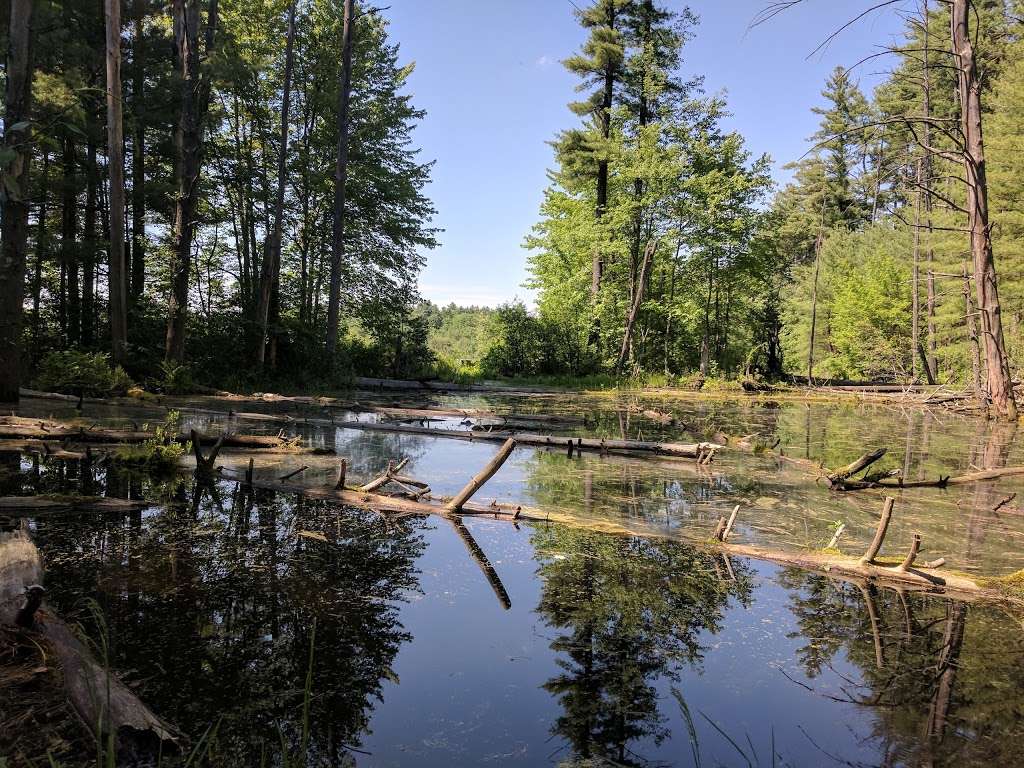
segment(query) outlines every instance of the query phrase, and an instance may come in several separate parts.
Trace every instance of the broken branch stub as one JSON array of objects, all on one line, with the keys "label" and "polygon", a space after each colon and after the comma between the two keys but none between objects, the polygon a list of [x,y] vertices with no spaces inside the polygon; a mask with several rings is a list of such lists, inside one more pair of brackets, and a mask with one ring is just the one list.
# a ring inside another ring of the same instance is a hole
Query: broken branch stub
[{"label": "broken branch stub", "polygon": [[873,540],[859,562],[863,565],[869,565],[873,563],[882,547],[892,515],[895,499],[892,497],[886,497],[884,503],[882,511]]}]

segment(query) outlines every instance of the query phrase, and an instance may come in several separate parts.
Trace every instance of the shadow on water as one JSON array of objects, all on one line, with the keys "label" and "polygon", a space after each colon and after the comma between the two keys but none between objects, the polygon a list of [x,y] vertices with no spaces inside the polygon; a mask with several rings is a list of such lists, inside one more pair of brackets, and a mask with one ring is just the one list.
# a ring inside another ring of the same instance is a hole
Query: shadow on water
[{"label": "shadow on water", "polygon": [[[202,757],[203,765],[282,765],[282,739],[291,754],[302,744],[304,699],[311,641],[316,626],[304,765],[435,766],[490,764],[587,766],[752,765],[952,766],[1013,765],[1024,748],[1024,642],[1020,619],[1000,611],[701,552],[678,540],[617,536],[562,526],[523,526],[474,519],[455,525],[413,517],[387,517],[223,481],[201,483],[183,476],[161,479],[119,472],[92,461],[70,462],[5,455],[0,460],[0,494],[76,493],[148,500],[150,508],[126,514],[64,513],[31,518],[30,529],[45,558],[50,601],[57,612],[96,634],[87,602],[97,602],[109,632],[112,666],[149,707],[196,739],[215,726]],[[668,528],[703,525],[720,506],[747,497],[758,511],[742,534],[752,538],[830,515],[808,511],[827,491],[804,485],[801,512],[768,500],[786,472],[763,457],[744,457],[743,473],[727,465],[707,474],[538,451],[522,455],[513,468],[535,503]],[[1006,488],[982,484],[957,493],[964,513],[946,523],[907,502],[910,525],[926,524],[967,562],[993,563],[997,536],[1016,529],[1016,518],[993,510]],[[429,441],[371,433],[322,435],[360,458],[359,471],[370,475],[396,456],[411,456],[425,476],[465,474],[467,463],[437,455]],[[908,420],[911,474],[949,463],[936,423]],[[992,428],[969,441],[965,463],[988,467],[1018,460],[1014,433]],[[786,414],[756,412],[750,418],[773,419],[789,445],[806,436],[809,455],[848,456],[817,429]],[[62,765],[89,764],[89,756],[70,754]],[[841,413],[829,428],[852,430]]]}]

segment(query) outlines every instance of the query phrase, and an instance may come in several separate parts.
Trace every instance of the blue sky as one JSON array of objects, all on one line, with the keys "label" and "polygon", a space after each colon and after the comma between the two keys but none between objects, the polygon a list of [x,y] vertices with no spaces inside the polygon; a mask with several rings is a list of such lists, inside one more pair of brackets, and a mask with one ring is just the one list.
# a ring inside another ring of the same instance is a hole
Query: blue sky
[{"label": "blue sky", "polygon": [[[531,293],[523,287],[527,254],[521,243],[536,221],[553,154],[547,142],[578,119],[565,106],[574,98],[576,81],[559,63],[579,48],[584,38],[569,0],[391,0],[387,10],[392,40],[401,44],[401,61],[417,63],[409,85],[416,104],[428,113],[414,135],[424,158],[436,161],[428,193],[438,210],[435,224],[443,229],[440,247],[427,253],[427,264],[420,277],[421,295],[435,302],[494,306],[517,297],[531,303]],[[776,180],[787,178],[781,166],[803,154],[817,121],[810,108],[819,103],[822,83],[835,65],[850,66],[892,40],[903,24],[892,10],[871,14],[837,39],[823,54],[807,57],[830,32],[868,6],[867,0],[808,0],[764,25],[748,31],[748,24],[767,0],[694,0],[688,5],[702,20],[685,52],[684,75],[704,75],[707,93],[725,92],[732,115],[725,124],[743,134],[753,154],[767,153],[774,159]],[[869,92],[886,62],[876,60],[856,70],[862,86]],[[672,8],[684,3],[664,0]]]}]

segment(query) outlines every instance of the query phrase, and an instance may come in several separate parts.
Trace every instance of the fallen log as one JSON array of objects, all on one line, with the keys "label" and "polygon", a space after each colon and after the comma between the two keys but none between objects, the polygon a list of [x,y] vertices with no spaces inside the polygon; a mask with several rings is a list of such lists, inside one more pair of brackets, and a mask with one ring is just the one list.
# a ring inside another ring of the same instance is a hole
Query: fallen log
[{"label": "fallen log", "polygon": [[386,471],[373,480],[360,487],[359,490],[367,493],[375,491],[379,488],[383,487],[396,478],[397,474],[407,465],[409,458],[404,458],[396,465],[390,461]]},{"label": "fallen log", "polygon": [[23,454],[31,454],[49,458],[68,460],[79,460],[87,458],[87,453],[80,451],[71,451],[64,449],[60,443],[41,440],[0,440],[0,452],[15,452]]},{"label": "fallen log", "polygon": [[941,476],[934,480],[910,481],[904,481],[900,478],[889,480],[885,479],[858,481],[846,481],[839,484],[836,488],[846,491],[887,488],[894,489],[906,489],[932,487],[941,488],[956,485],[963,485],[977,482],[994,480],[1006,476],[1024,475],[1024,467],[1018,466],[976,471],[958,476]]},{"label": "fallen log", "polygon": [[886,453],[888,449],[882,448],[870,452],[863,455],[848,465],[842,468],[827,474],[826,477],[830,484],[834,486],[839,484],[860,472],[883,457]]},{"label": "fallen log", "polygon": [[[57,422],[46,422],[34,421],[34,423],[0,423],[0,439],[12,440],[33,440],[77,444],[137,444],[154,439],[154,433],[141,430],[121,430],[93,427],[71,426]],[[223,447],[259,450],[282,449],[296,447],[296,441],[284,439],[281,435],[254,435],[231,433],[225,433],[218,435],[198,435],[199,444],[210,447],[220,441]],[[180,434],[174,438],[177,443],[184,444],[194,441],[191,434]]]},{"label": "fallen log", "polygon": [[[958,599],[990,601],[1024,606],[1024,598],[990,586],[984,586],[971,577],[952,573],[940,575],[931,571],[945,563],[942,558],[905,571],[897,567],[861,563],[861,558],[820,551],[789,552],[748,545],[693,538],[686,542],[699,549],[722,552],[728,555],[746,557],[817,572],[847,580],[867,580],[890,586],[945,593]],[[621,522],[582,517],[555,510],[545,511],[509,504],[476,504],[467,501],[454,517],[479,516],[500,521],[562,524],[599,531],[607,534],[678,540],[676,536],[655,530],[637,530]],[[326,500],[381,513],[439,516],[450,519],[454,516],[440,504],[350,490],[335,490],[329,487],[312,487],[255,481],[254,487],[294,493],[310,498]],[[225,471],[224,476],[243,481],[241,474]],[[719,522],[723,531],[727,522],[724,518]]]},{"label": "fallen log", "polygon": [[32,515],[55,512],[78,511],[101,512],[124,512],[142,510],[152,505],[148,502],[109,497],[69,496],[41,496],[10,496],[0,497],[0,513]]},{"label": "fallen log", "polygon": [[41,555],[24,526],[15,532],[0,533],[0,622],[28,624],[27,631],[38,632],[52,648],[61,669],[68,699],[84,724],[93,734],[99,744],[105,744],[108,736],[113,735],[119,764],[151,764],[158,755],[178,752],[184,740],[178,731],[157,716],[115,675],[96,660],[88,648],[56,614],[44,604],[28,616],[24,606],[18,609],[18,615],[11,617],[11,595],[28,592],[30,606],[39,605],[43,568]]},{"label": "fallen log", "polygon": [[334,423],[335,428],[411,434],[470,441],[484,441],[501,442],[514,437],[517,444],[541,447],[563,448],[568,440],[573,439],[577,450],[601,453],[640,452],[654,455],[693,459],[712,451],[719,451],[723,446],[713,443],[682,444],[599,438],[583,438],[568,436],[553,436],[512,431],[477,432],[462,430],[452,430],[412,426],[349,421]]}]

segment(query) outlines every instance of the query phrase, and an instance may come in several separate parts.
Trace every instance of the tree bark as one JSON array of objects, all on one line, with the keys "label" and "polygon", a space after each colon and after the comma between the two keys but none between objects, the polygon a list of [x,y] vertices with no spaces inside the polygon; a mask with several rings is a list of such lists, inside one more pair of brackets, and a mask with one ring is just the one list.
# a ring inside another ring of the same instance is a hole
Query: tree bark
[{"label": "tree bark", "polygon": [[278,161],[278,174],[276,195],[274,203],[274,221],[268,251],[263,261],[257,319],[259,327],[256,361],[258,370],[263,368],[267,344],[268,322],[272,295],[279,279],[281,260],[284,198],[287,179],[289,120],[295,27],[295,4],[294,0],[289,4],[280,135],[280,147]]},{"label": "tree bark", "polygon": [[344,0],[343,51],[338,100],[338,140],[336,157],[333,224],[326,344],[328,358],[332,364],[336,349],[339,326],[341,274],[344,251],[344,211],[346,196],[349,126],[349,109],[352,73],[353,0]]},{"label": "tree bark", "polygon": [[82,345],[87,347],[93,345],[95,338],[95,293],[94,289],[97,246],[96,227],[96,201],[98,187],[100,183],[96,158],[96,144],[90,129],[86,153],[85,177],[86,183],[86,204],[84,216],[84,227],[80,261],[82,268],[81,333]]},{"label": "tree bark", "polygon": [[111,335],[112,359],[115,364],[124,363],[127,353],[127,300],[125,260],[125,201],[121,69],[121,31],[120,0],[105,0],[106,38],[106,86],[109,192],[108,307]]},{"label": "tree bark", "polygon": [[32,339],[33,351],[38,350],[40,329],[40,301],[41,297],[43,264],[47,255],[49,235],[47,227],[47,212],[49,185],[49,151],[43,150],[43,160],[42,183],[37,225],[34,272],[32,283]]},{"label": "tree bark", "polygon": [[62,178],[62,220],[61,243],[62,263],[65,273],[64,293],[65,309],[65,342],[73,346],[81,343],[79,272],[77,233],[77,209],[76,150],[74,140],[66,131],[63,139]]},{"label": "tree bark", "polygon": [[981,90],[969,25],[972,12],[970,0],[953,0],[951,8],[952,47],[957,68],[961,113],[961,126],[965,140],[964,165],[967,182],[967,204],[971,251],[974,264],[975,287],[981,320],[984,358],[987,371],[987,396],[996,413],[1002,418],[1013,421],[1017,419],[1017,409],[1003,334],[1000,303],[989,221],[988,195],[982,123]]},{"label": "tree bark", "polygon": [[[200,14],[198,0],[173,0],[172,9],[176,67],[180,80],[179,113],[174,135],[177,186],[172,234],[171,281],[165,349],[165,360],[179,364],[184,360],[189,280],[202,157],[204,126],[210,91],[209,71],[201,72],[198,46]],[[218,19],[218,0],[209,0],[204,54],[209,58],[214,52]]]},{"label": "tree bark", "polygon": [[0,367],[0,403],[17,403],[20,380],[21,339],[28,226],[28,202],[25,193],[29,177],[30,151],[28,145],[28,126],[24,124],[30,116],[32,75],[31,28],[33,0],[11,0],[8,39],[3,146],[14,153],[9,164],[1,170],[9,186],[7,199],[0,202],[0,357],[5,361]]},{"label": "tree bark", "polygon": [[621,373],[623,367],[631,350],[633,328],[644,296],[649,269],[660,239],[655,239],[648,242],[644,255],[627,319],[622,343],[615,368],[616,373]]},{"label": "tree bark", "polygon": [[132,145],[132,221],[131,286],[130,295],[134,304],[145,292],[145,209],[145,134],[146,124],[145,101],[145,43],[144,24],[146,12],[146,0],[134,0],[133,10],[134,44],[132,67],[132,98],[131,102],[134,121]]}]

